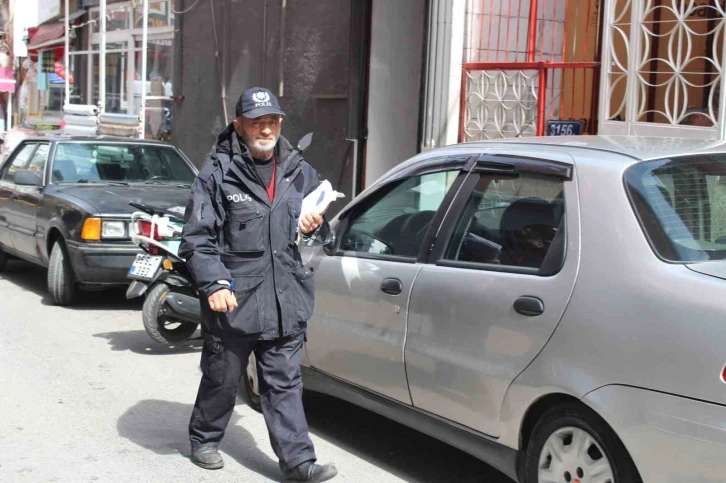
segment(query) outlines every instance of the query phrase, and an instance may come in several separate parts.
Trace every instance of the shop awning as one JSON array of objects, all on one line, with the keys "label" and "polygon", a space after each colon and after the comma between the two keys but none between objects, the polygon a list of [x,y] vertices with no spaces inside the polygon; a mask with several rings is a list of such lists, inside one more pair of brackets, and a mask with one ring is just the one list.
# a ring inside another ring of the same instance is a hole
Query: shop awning
[{"label": "shop awning", "polygon": [[15,91],[16,82],[14,77],[12,68],[8,67],[0,67],[0,92],[5,92],[14,93]]},{"label": "shop awning", "polygon": [[44,24],[35,28],[28,29],[30,40],[28,46],[28,50],[37,50],[43,48],[64,44],[65,40],[65,28],[64,24],[54,23]]},{"label": "shop awning", "polygon": [[[71,22],[83,16],[87,13],[85,9],[79,9],[72,13],[68,16],[69,20],[69,22]],[[57,21],[63,23],[65,20],[65,16],[61,16]]]}]

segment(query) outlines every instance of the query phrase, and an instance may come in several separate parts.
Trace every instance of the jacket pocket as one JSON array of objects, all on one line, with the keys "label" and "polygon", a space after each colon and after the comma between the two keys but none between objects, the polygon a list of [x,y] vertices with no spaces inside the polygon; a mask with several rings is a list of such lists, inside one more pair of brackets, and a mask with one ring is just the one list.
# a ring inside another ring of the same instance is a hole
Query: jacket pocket
[{"label": "jacket pocket", "polygon": [[288,201],[289,222],[288,233],[288,239],[293,242],[296,242],[298,236],[299,226],[299,219],[301,215],[301,210],[302,200],[296,199]]},{"label": "jacket pocket", "polygon": [[229,316],[224,315],[231,330],[244,333],[256,333],[261,332],[262,328],[261,322],[263,315],[260,288],[266,277],[262,276],[241,276],[233,274],[235,281],[234,293],[238,306],[234,311],[230,312]]},{"label": "jacket pocket", "polygon": [[299,320],[306,322],[313,316],[314,306],[315,286],[312,268],[301,267],[290,271],[294,281],[294,290],[298,298],[297,313]]},{"label": "jacket pocket", "polygon": [[226,252],[221,254],[220,258],[224,266],[230,271],[247,267],[254,269],[256,269],[258,265],[252,265],[252,262],[259,261],[263,256],[265,252],[264,250],[257,250],[253,251]]},{"label": "jacket pocket", "polygon": [[239,209],[230,209],[227,213],[227,219],[224,225],[224,238],[227,252],[252,252],[264,250],[264,240],[262,240],[264,216],[262,212],[253,208],[246,207]]}]

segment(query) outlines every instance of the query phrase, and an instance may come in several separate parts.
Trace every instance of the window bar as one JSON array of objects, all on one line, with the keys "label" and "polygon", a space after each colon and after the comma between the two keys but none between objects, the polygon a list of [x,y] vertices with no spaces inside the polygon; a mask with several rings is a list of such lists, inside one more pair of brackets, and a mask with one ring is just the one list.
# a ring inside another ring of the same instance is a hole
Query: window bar
[{"label": "window bar", "polygon": [[469,4],[469,54],[467,57],[467,62],[474,62],[474,8],[474,0],[468,0]]},{"label": "window bar", "polygon": [[[497,32],[497,37],[496,58],[496,62],[500,62],[500,58],[501,36],[501,26],[502,20],[501,5],[500,3],[499,18],[497,24],[498,25]],[[494,4],[494,0],[492,0],[492,4]]]},{"label": "window bar", "polygon": [[[512,18],[511,14],[512,12],[512,1],[510,0],[509,3],[507,15],[505,40],[506,58],[505,56],[506,61],[510,61],[510,56],[511,50],[509,34],[510,34],[510,25]],[[515,62],[516,60],[516,46],[515,48]]]},{"label": "window bar", "polygon": [[[527,49],[528,55],[527,62],[535,62],[535,55],[537,36],[537,22],[538,4],[538,0],[531,0],[530,7],[528,31],[529,36]],[[521,6],[521,0],[520,1],[520,8]]]},{"label": "window bar", "polygon": [[538,110],[537,129],[536,134],[542,137],[545,133],[545,120],[546,102],[547,76],[548,70],[543,62],[539,62],[538,96]]},{"label": "window bar", "polygon": [[[494,0],[490,0],[490,13],[489,26],[487,47],[487,63],[490,59],[491,49],[492,42],[491,41],[493,21],[494,5]],[[481,0],[480,25],[480,30],[479,35],[480,39],[479,44],[480,53],[482,47],[481,43],[481,39],[483,39],[483,32],[484,18],[483,14],[484,8],[484,1],[486,0]]]},{"label": "window bar", "polygon": [[[70,84],[69,80],[70,76],[70,58],[69,47],[70,31],[69,8],[69,0],[65,0],[65,49],[65,54],[64,52],[66,73],[65,80],[65,104],[70,104]],[[8,132],[10,129],[10,123],[8,122],[6,126]],[[12,96],[8,96],[8,100],[12,100]]]},{"label": "window bar", "polygon": [[522,8],[522,4],[523,0],[519,1],[517,16],[517,26],[515,34],[516,47],[515,54],[515,61],[519,62],[519,54],[520,32],[520,28],[522,19],[521,14]]},{"label": "window bar", "polygon": [[149,0],[143,0],[143,14],[142,53],[142,71],[141,78],[142,82],[140,110],[141,119],[140,120],[140,139],[145,139],[146,121],[145,115],[146,113],[146,103],[147,93],[146,82],[147,78],[148,36],[148,6]]},{"label": "window bar", "polygon": [[[569,0],[565,0],[565,17],[563,25],[563,37],[561,53],[561,62],[567,62],[566,53],[569,13]],[[567,84],[567,70],[565,69],[562,73],[562,81],[561,85],[559,116],[562,120],[564,111],[565,91]]]},{"label": "window bar", "polygon": [[101,113],[105,112],[106,90],[106,31],[107,27],[106,16],[107,15],[106,0],[100,0],[100,6],[101,40],[99,62],[99,112]]}]

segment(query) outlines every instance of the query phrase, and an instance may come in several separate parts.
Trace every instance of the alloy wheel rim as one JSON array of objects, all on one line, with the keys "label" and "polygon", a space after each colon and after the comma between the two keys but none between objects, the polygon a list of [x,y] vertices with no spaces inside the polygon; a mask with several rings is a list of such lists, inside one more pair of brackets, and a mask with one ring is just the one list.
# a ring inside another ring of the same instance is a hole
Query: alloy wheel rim
[{"label": "alloy wheel rim", "polygon": [[538,470],[538,483],[615,483],[612,466],[603,449],[593,436],[578,427],[564,427],[552,433],[546,442],[540,454]]}]

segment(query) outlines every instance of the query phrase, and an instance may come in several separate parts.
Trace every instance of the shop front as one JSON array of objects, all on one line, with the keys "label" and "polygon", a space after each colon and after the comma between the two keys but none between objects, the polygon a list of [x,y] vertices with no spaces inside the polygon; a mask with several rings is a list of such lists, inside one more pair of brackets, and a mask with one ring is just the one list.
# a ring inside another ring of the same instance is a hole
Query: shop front
[{"label": "shop front", "polygon": [[[144,116],[145,138],[171,140],[171,118],[173,69],[174,15],[171,0],[149,0],[147,30],[146,79],[142,79],[143,43],[143,2],[108,2],[106,13],[105,56],[102,51],[102,33],[101,8],[96,6],[72,15],[69,56],[70,104],[97,105],[100,112]],[[63,116],[62,110],[65,103],[64,24],[62,18],[53,22],[61,31],[51,52],[33,48],[33,38],[29,45],[30,59],[36,72],[40,74],[37,84],[42,86],[27,110],[46,122],[55,121],[59,124]],[[141,107],[142,89],[146,89],[146,108],[144,114]],[[53,61],[53,72],[49,72],[51,63]]]}]

